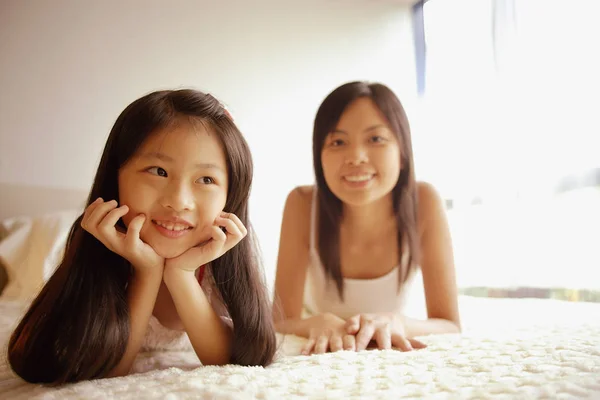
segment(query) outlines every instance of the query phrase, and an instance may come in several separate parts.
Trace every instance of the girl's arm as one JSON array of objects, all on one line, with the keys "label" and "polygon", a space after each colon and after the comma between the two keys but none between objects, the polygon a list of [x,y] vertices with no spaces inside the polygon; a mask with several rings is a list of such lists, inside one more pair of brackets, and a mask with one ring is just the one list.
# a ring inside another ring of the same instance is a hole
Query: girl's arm
[{"label": "girl's arm", "polygon": [[231,356],[232,330],[220,317],[214,310],[197,280],[194,272],[175,268],[166,268],[164,274],[164,280],[173,300],[174,304],[196,354],[203,365],[223,365],[228,363]]},{"label": "girl's arm", "polygon": [[108,377],[123,376],[128,374],[141,347],[155,303],[160,285],[162,281],[163,268],[159,269],[136,269],[130,281],[127,289],[130,323],[130,329],[128,343],[124,354],[120,361],[109,374]]},{"label": "girl's arm", "polygon": [[428,317],[427,321],[404,318],[405,327],[408,337],[412,337],[440,333],[456,333],[461,331],[458,304],[458,299],[452,242],[443,200],[435,189],[431,185],[420,182],[418,186],[419,222],[421,242],[421,265]]},{"label": "girl's arm", "polygon": [[82,228],[89,232],[101,242],[110,250],[124,258],[131,264],[133,272],[127,287],[130,329],[126,348],[123,356],[116,366],[109,372],[108,376],[122,376],[128,374],[141,346],[154,307],[161,282],[165,263],[163,258],[157,254],[151,246],[141,240],[140,235],[142,227],[146,220],[146,216],[142,214],[134,216],[130,222],[125,233],[117,230],[116,225],[119,220],[129,212],[129,207],[125,205],[118,206],[117,200],[105,202],[102,198],[98,198],[86,208],[81,224]]}]

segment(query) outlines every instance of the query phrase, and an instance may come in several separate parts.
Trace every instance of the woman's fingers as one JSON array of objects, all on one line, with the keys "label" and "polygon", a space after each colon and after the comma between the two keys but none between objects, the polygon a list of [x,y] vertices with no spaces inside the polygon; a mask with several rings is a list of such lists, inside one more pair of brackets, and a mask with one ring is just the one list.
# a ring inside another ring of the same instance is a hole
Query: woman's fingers
[{"label": "woman's fingers", "polygon": [[396,334],[392,335],[392,345],[396,348],[402,351],[409,351],[413,350],[413,348],[409,340],[404,337],[404,336]]},{"label": "woman's fingers", "polygon": [[329,341],[329,345],[331,352],[335,352],[340,351],[344,349],[342,336],[335,334],[330,337]]},{"label": "woman's fingers", "polygon": [[388,325],[380,326],[376,331],[374,335],[375,340],[379,349],[383,350],[386,349],[391,349],[391,333],[390,329]]},{"label": "woman's fingers", "polygon": [[354,335],[350,334],[343,336],[343,346],[344,350],[356,351],[356,339]]},{"label": "woman's fingers", "polygon": [[356,351],[361,351],[366,349],[373,336],[375,332],[375,324],[371,321],[361,321],[361,326],[359,331],[356,336]]},{"label": "woman's fingers", "polygon": [[318,354],[323,354],[327,352],[329,345],[329,336],[325,334],[323,334],[318,337],[314,347],[313,353]]},{"label": "woman's fingers", "polygon": [[310,355],[313,350],[316,343],[316,338],[314,337],[310,337],[307,341],[303,347],[301,351],[301,354],[306,355]]},{"label": "woman's fingers", "polygon": [[361,315],[359,314],[348,319],[345,326],[346,332],[351,335],[356,335],[360,329],[360,323]]},{"label": "woman's fingers", "polygon": [[413,349],[422,349],[427,347],[427,345],[415,339],[408,339]]}]

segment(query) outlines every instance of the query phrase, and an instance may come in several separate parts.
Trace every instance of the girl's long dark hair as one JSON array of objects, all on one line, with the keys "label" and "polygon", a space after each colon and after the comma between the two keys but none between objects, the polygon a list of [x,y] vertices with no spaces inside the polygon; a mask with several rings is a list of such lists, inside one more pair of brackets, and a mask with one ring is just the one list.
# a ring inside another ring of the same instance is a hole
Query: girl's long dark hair
[{"label": "girl's long dark hair", "polygon": [[356,99],[365,97],[371,99],[386,118],[389,126],[398,139],[401,151],[401,169],[399,178],[392,192],[392,200],[398,228],[398,242],[399,260],[403,260],[403,250],[409,251],[405,263],[400,262],[399,284],[403,283],[408,279],[410,271],[415,268],[419,259],[419,250],[417,228],[417,198],[411,137],[408,119],[400,100],[387,86],[378,83],[356,82],[349,82],[337,88],[327,96],[320,106],[314,121],[313,140],[313,160],[318,198],[317,209],[317,249],[327,276],[335,282],[339,295],[343,300],[344,288],[340,262],[340,226],[343,209],[341,200],[335,196],[326,183],[322,166],[321,155],[327,135],[335,129],[344,110]]},{"label": "girl's long dark hair", "polygon": [[[55,272],[32,303],[10,338],[8,352],[8,360],[13,370],[27,382],[59,384],[104,377],[116,366],[124,354],[129,336],[129,313],[126,290],[132,272],[131,267],[125,259],[109,250],[99,241],[80,227],[81,215],[71,227],[63,259]],[[215,282],[233,321],[233,345],[230,363],[244,365],[267,365],[272,362],[276,349],[276,338],[257,245],[248,216],[248,203],[253,173],[253,165],[250,151],[246,141],[223,107],[213,96],[198,91],[186,89],[182,90],[153,92],[131,103],[119,116],[109,135],[87,203],[99,197],[119,200],[118,172],[148,137],[158,130],[176,122],[182,117],[196,119],[208,125],[220,138],[227,157],[229,184],[225,210],[236,214],[248,229],[248,236],[225,254],[211,263]]]}]

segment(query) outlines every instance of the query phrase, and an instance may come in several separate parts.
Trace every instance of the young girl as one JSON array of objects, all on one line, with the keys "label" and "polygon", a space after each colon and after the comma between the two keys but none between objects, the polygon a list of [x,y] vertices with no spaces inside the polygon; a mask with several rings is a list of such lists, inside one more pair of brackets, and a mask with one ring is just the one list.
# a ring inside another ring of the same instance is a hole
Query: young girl
[{"label": "young girl", "polygon": [[[390,89],[380,84],[353,82],[338,87],[322,103],[315,118],[313,140],[313,155],[316,185],[296,188],[287,197],[283,218],[276,278],[274,318],[278,332],[294,334],[308,338],[303,354],[343,350],[363,350],[372,342],[382,349],[394,347],[403,350],[425,347],[422,343],[412,338],[422,335],[460,331],[452,247],[443,202],[431,185],[415,181],[409,124],[401,103]],[[422,272],[428,316],[424,321],[407,318],[402,314],[406,291],[419,264]],[[311,317],[302,319],[303,308]]]},{"label": "young girl", "polygon": [[202,364],[269,365],[276,351],[276,339],[267,296],[252,235],[248,218],[248,202],[253,170],[250,151],[244,138],[223,106],[211,95],[191,90],[153,92],[133,102],[119,116],[108,138],[85,211],[71,228],[63,260],[19,323],[9,342],[9,361],[14,371],[27,381],[57,384],[96,378],[125,375],[129,372],[136,356],[144,344],[165,347],[185,333]]}]

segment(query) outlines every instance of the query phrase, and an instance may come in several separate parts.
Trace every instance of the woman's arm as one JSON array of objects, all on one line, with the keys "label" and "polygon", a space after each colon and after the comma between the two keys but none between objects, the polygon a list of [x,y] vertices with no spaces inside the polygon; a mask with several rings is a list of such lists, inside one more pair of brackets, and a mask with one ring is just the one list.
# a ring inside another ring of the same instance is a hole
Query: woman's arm
[{"label": "woman's arm", "polygon": [[285,205],[282,222],[276,272],[274,301],[273,302],[273,314],[276,330],[281,333],[308,337],[311,324],[311,319],[302,320],[301,316],[307,267],[309,263],[309,242],[311,213],[312,187],[297,187],[289,193]]},{"label": "woman's arm", "polygon": [[418,219],[421,244],[421,266],[427,309],[428,319],[424,321],[408,318],[404,318],[405,327],[408,337],[421,336],[431,334],[461,332],[460,323],[453,251],[451,237],[443,200],[433,186],[420,182],[418,186],[418,197],[419,215]]},{"label": "woman's arm", "polygon": [[202,288],[199,284],[193,271],[188,271],[175,268],[165,268],[164,280],[173,300],[178,314],[184,326],[195,352],[203,365],[223,365],[228,363],[231,357],[232,329],[220,317],[214,310]]},{"label": "woman's arm", "polygon": [[157,268],[155,269],[137,269],[133,274],[128,286],[127,291],[130,319],[130,329],[128,343],[124,354],[120,361],[109,374],[108,377],[123,376],[128,374],[139,351],[143,341],[155,303],[160,285],[162,280],[163,268]]},{"label": "woman's arm", "polygon": [[460,325],[455,322],[446,319],[438,318],[429,318],[426,320],[415,319],[407,317],[403,317],[404,328],[406,333],[406,338],[412,338],[420,336],[424,336],[433,334],[456,333],[460,333]]}]

